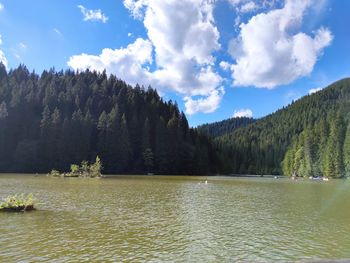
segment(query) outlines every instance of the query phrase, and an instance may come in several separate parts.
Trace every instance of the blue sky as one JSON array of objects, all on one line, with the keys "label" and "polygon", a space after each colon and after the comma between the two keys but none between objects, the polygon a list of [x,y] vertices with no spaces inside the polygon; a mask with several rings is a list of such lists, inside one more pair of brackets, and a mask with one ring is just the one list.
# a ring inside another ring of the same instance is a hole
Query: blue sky
[{"label": "blue sky", "polygon": [[58,69],[72,68],[77,70],[87,68],[99,70],[105,69],[132,84],[151,85],[158,90],[165,99],[176,100],[181,110],[186,112],[191,125],[222,120],[234,116],[251,116],[258,118],[267,115],[316,89],[322,88],[336,80],[350,76],[350,31],[350,1],[322,0],[182,0],[129,0],[81,1],[37,0],[33,1],[15,0],[0,0],[0,58],[9,69],[24,63],[29,69],[37,72],[54,67]]}]

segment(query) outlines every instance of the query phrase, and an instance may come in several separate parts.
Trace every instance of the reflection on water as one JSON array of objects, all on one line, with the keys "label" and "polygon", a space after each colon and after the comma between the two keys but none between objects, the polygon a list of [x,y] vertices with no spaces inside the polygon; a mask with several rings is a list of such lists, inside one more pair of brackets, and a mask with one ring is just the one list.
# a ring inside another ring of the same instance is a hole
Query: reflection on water
[{"label": "reflection on water", "polygon": [[15,193],[32,193],[41,202],[38,206],[39,211],[21,214],[11,213],[0,213],[0,262],[25,262],[110,261],[114,262],[125,261],[141,262],[146,261],[225,262],[240,261],[283,261],[350,258],[350,180],[336,180],[328,182],[292,181],[285,179],[244,179],[217,177],[208,179],[208,184],[199,183],[206,178],[188,177],[122,177],[107,179],[68,179],[13,175],[1,175],[0,180],[0,197]]}]

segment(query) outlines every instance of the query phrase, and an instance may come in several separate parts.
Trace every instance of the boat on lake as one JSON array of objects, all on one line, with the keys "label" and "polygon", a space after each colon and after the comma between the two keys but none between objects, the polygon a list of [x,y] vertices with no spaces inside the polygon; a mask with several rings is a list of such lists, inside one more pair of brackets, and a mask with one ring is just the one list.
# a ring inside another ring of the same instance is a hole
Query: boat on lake
[{"label": "boat on lake", "polygon": [[310,176],[309,179],[312,180],[329,181],[329,178],[328,177],[320,176]]},{"label": "boat on lake", "polygon": [[322,177],[318,176],[310,176],[309,179],[312,180],[322,180]]}]

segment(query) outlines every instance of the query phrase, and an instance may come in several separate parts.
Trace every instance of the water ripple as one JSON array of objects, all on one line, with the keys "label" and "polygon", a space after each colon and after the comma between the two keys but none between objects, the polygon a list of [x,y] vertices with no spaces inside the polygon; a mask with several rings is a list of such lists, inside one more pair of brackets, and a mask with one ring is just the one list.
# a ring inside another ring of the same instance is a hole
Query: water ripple
[{"label": "water ripple", "polygon": [[[274,181],[255,179],[210,178],[208,185],[199,183],[202,178],[184,177],[140,177],[99,180],[70,179],[66,180],[42,177],[2,176],[0,180],[0,196],[20,192],[33,192],[36,198],[41,201],[39,212],[19,214],[0,214],[0,262],[7,262],[154,262],[241,262],[300,261],[350,258],[350,213],[346,202],[350,197],[349,191],[344,191],[334,199],[334,193],[339,189],[344,189],[342,181],[325,184],[296,183],[285,180]],[[334,203],[329,206],[329,199]]]}]

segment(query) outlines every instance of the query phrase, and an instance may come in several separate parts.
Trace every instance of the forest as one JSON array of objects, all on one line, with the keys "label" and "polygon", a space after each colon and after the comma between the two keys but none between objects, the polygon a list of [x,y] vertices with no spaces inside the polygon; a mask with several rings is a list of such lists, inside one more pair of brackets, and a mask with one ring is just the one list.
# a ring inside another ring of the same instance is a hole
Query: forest
[{"label": "forest", "polygon": [[189,127],[186,117],[172,101],[165,102],[151,86],[146,89],[138,85],[132,87],[114,76],[90,71],[74,72],[70,70],[57,72],[53,69],[44,72],[40,75],[30,71],[23,65],[8,71],[0,64],[0,172],[16,172],[45,173],[55,169],[69,172],[71,164],[80,164],[83,160],[94,161],[98,155],[103,163],[103,173],[145,174],[149,173],[162,174],[212,174],[220,172],[220,154],[210,139]]},{"label": "forest", "polygon": [[227,168],[233,173],[242,174],[284,174],[290,176],[294,174],[301,176],[310,176],[314,175],[340,178],[338,177],[350,176],[350,129],[349,125],[350,111],[350,79],[343,79],[314,94],[308,95],[280,110],[256,121],[248,126],[236,129],[215,139],[218,148],[222,149],[231,166]]},{"label": "forest", "polygon": [[0,172],[18,172],[45,173],[55,169],[63,172],[70,171],[70,164],[79,164],[84,160],[91,162],[99,155],[103,164],[103,173],[108,174],[219,174],[279,174],[305,176],[320,175],[339,178],[350,175],[350,79],[343,79],[312,95],[308,95],[273,113],[260,119],[244,118],[235,118],[191,128],[184,113],[179,110],[176,102],[164,101],[153,88],[138,86],[132,87],[114,76],[87,70],[82,72],[45,70],[41,75],[30,71],[23,65],[9,71],[0,63]]},{"label": "forest", "polygon": [[345,122],[343,115],[338,112],[334,116],[330,116],[330,120],[323,119],[314,126],[306,129],[294,139],[292,144],[288,149],[284,157],[282,164],[282,168],[285,175],[309,176],[317,176],[321,175],[326,177],[341,178],[345,176],[348,177],[350,174],[350,125]]},{"label": "forest", "polygon": [[204,124],[197,127],[198,131],[202,134],[213,138],[221,136],[230,133],[239,128],[244,127],[256,121],[252,118],[244,117],[234,117],[236,118],[232,118],[225,120],[213,123],[208,124]]}]

